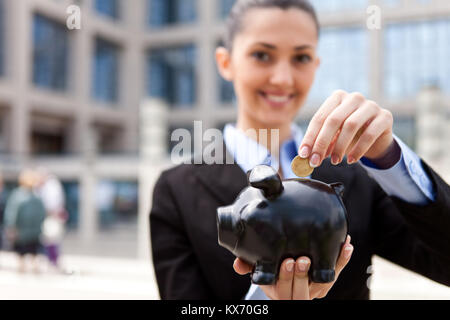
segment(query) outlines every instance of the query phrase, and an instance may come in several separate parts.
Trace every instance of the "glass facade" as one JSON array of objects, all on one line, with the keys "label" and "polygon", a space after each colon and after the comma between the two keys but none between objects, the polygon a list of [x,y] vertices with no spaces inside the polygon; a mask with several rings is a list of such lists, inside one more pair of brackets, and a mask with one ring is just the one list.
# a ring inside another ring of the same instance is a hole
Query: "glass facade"
[{"label": "glass facade", "polygon": [[118,101],[119,75],[119,47],[111,42],[101,39],[96,39],[94,62],[93,96],[97,100],[102,102],[113,103]]},{"label": "glass facade", "polygon": [[445,20],[440,20],[404,23],[391,24],[386,27],[384,37],[385,54],[384,61],[384,90],[386,97],[394,99],[407,98],[414,97],[422,87],[429,85],[435,85],[445,92],[450,93],[450,63],[449,59],[450,53],[450,19]]},{"label": "glass facade", "polygon": [[194,22],[196,20],[197,16],[196,12],[197,8],[197,0],[148,0],[148,9],[149,25],[154,28],[162,27],[173,24],[181,24]]},{"label": "glass facade", "polygon": [[52,133],[36,131],[33,130],[30,135],[31,153],[34,155],[44,155],[46,156],[51,155],[55,156],[56,155],[62,155],[66,153],[66,147],[65,149],[66,140],[66,136],[62,133]]},{"label": "glass facade", "polygon": [[[382,4],[390,7],[394,7],[398,6],[402,4],[402,0],[383,0],[382,3]],[[433,3],[433,1],[437,1],[435,0],[412,0],[408,1],[407,5],[417,4],[422,5],[429,5]]]},{"label": "glass facade", "polygon": [[220,17],[225,18],[226,18],[230,11],[236,0],[219,0],[219,13]]},{"label": "glass facade", "polygon": [[79,216],[79,203],[80,199],[79,190],[79,183],[71,181],[64,181],[62,183],[65,195],[65,206],[68,213],[68,219],[66,223],[66,228],[73,230],[78,228]]},{"label": "glass facade", "polygon": [[383,5],[390,7],[394,7],[400,5],[401,1],[402,0],[384,0],[382,1]]},{"label": "glass facade", "polygon": [[67,28],[63,25],[55,22],[43,16],[36,14],[33,20],[33,83],[37,86],[57,90],[63,90],[67,89],[67,85],[69,44]]},{"label": "glass facade", "polygon": [[99,14],[107,16],[114,19],[118,19],[119,17],[119,0],[95,0],[95,8],[96,10]]},{"label": "glass facade", "polygon": [[[358,10],[363,9],[369,5],[369,0],[310,0],[310,2],[317,11],[326,12],[348,10]],[[219,0],[219,13],[220,17],[225,18],[229,13],[236,0]]]},{"label": "glass facade", "polygon": [[114,19],[119,19],[119,11],[120,13],[119,6],[119,0],[95,0],[95,9],[99,14],[107,16]]},{"label": "glass facade", "polygon": [[393,131],[399,138],[411,148],[415,151],[416,143],[416,122],[414,116],[407,117],[403,116],[399,116],[394,118]]},{"label": "glass facade", "polygon": [[310,1],[317,11],[321,11],[325,12],[329,11],[331,12],[335,11],[350,10],[356,10],[365,9],[369,4],[369,0],[312,0]]},{"label": "glass facade", "polygon": [[97,205],[97,209],[99,213],[100,223],[100,227],[105,228],[112,227],[113,225],[122,223],[126,224],[133,223],[133,224],[137,222],[138,203],[138,184],[134,181],[123,181],[103,180],[98,184],[96,192]]},{"label": "glass facade", "polygon": [[315,81],[310,93],[309,99],[316,101],[320,101],[325,100],[335,89],[342,89],[351,92],[358,91],[367,96],[369,89],[369,79],[368,72],[369,62],[368,35],[365,29],[357,28],[331,28],[329,29],[323,29],[320,37],[318,53],[321,59],[321,63],[317,72]]},{"label": "glass facade", "polygon": [[0,0],[0,76],[3,76],[5,73],[5,60],[4,62],[5,51],[4,34],[5,30],[4,13],[5,15],[4,9],[4,5],[3,0]]},{"label": "glass facade", "polygon": [[163,99],[174,108],[190,108],[196,103],[196,79],[195,75],[196,63],[196,50],[194,46],[189,45],[181,47],[173,48],[154,49],[149,52],[147,92],[149,96]]}]

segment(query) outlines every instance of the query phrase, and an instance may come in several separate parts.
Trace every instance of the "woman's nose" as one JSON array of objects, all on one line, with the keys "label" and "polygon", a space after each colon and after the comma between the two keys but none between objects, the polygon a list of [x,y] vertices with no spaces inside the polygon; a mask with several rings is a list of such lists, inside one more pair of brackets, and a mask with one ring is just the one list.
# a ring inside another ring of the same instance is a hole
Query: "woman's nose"
[{"label": "woman's nose", "polygon": [[273,72],[271,78],[271,84],[281,86],[292,86],[294,83],[294,79],[291,67],[288,62],[281,62],[274,66]]}]

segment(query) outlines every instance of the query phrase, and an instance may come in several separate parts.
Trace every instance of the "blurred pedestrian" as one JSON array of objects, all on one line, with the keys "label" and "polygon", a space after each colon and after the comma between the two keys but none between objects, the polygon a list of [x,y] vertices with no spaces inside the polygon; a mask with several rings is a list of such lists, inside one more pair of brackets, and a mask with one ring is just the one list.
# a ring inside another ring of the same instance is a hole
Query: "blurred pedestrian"
[{"label": "blurred pedestrian", "polygon": [[43,224],[41,241],[45,249],[46,254],[51,266],[57,270],[60,270],[59,259],[61,245],[65,231],[65,224],[68,218],[67,212],[65,208],[65,197],[63,188],[61,183],[55,175],[50,173],[44,168],[38,168],[38,182],[36,188],[36,192],[37,194],[43,202],[46,212],[46,217]]},{"label": "blurred pedestrian", "polygon": [[29,169],[20,172],[19,181],[19,187],[14,190],[7,201],[4,216],[5,229],[8,240],[12,242],[14,251],[19,255],[19,271],[24,272],[26,268],[25,261],[25,255],[31,255],[34,272],[38,272],[39,268],[37,258],[40,248],[40,240],[42,224],[45,218],[45,209],[43,203],[33,192],[33,187],[35,186],[37,177],[35,172]]}]

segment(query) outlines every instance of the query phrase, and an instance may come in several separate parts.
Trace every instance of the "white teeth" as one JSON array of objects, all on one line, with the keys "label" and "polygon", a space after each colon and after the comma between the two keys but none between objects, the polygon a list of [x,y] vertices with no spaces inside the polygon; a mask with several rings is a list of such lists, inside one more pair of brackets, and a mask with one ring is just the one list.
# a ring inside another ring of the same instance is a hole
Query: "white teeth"
[{"label": "white teeth", "polygon": [[289,100],[289,96],[280,96],[270,95],[265,96],[270,100],[274,102],[279,103],[287,102]]}]

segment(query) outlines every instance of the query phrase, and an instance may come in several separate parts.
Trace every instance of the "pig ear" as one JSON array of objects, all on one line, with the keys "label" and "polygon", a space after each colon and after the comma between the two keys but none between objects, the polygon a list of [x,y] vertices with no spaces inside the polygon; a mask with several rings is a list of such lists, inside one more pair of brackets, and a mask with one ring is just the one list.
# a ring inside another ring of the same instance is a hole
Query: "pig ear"
[{"label": "pig ear", "polygon": [[335,183],[331,183],[330,185],[334,190],[340,197],[343,197],[344,193],[344,184],[339,182]]},{"label": "pig ear", "polygon": [[247,173],[248,183],[251,186],[262,190],[265,197],[269,199],[274,198],[280,195],[283,191],[283,187],[281,179],[277,172],[271,167],[266,165],[258,165]]}]

